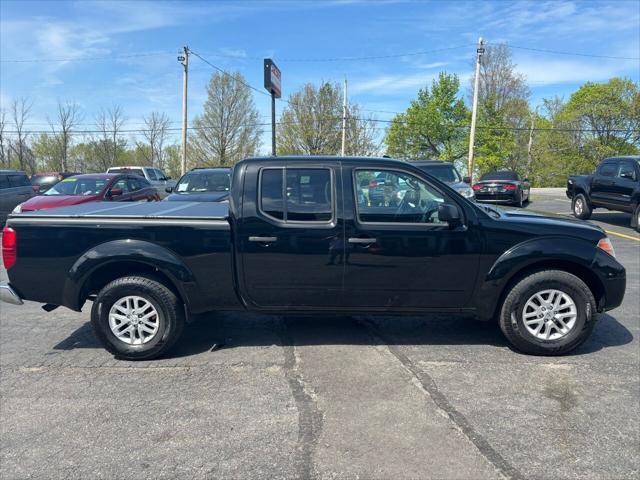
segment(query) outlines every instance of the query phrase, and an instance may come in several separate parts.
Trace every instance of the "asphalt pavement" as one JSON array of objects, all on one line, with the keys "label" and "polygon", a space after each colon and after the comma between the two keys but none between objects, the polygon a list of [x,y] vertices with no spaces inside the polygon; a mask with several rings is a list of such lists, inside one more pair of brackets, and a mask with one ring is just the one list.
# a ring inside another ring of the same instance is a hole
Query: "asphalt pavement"
[{"label": "asphalt pavement", "polygon": [[[117,361],[99,346],[88,322],[88,307],[80,314],[62,308],[46,314],[35,302],[19,307],[0,303],[0,479],[107,478],[330,478],[396,479],[407,478],[472,479],[515,478],[558,479],[636,479],[640,472],[640,236],[629,227],[629,214],[595,212],[593,221],[608,231],[619,259],[627,267],[628,285],[624,305],[601,318],[591,338],[573,354],[561,357],[529,357],[510,350],[497,325],[449,316],[415,317],[281,317],[252,314],[215,314],[189,325],[182,340],[169,357],[149,362]],[[559,192],[535,192],[529,209],[570,215],[569,201]]]}]

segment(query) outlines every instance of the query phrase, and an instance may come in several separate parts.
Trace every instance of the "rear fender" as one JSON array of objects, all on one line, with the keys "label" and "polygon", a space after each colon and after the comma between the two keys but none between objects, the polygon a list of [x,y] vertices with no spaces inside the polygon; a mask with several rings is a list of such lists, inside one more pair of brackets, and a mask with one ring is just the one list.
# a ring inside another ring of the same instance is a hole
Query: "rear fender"
[{"label": "rear fender", "polygon": [[[150,242],[139,240],[121,239],[101,244],[90,249],[80,256],[69,270],[64,288],[64,304],[75,310],[79,310],[84,302],[83,291],[92,274],[101,268],[120,262],[130,262],[139,263],[155,269],[168,277],[188,307],[192,298],[197,298],[198,288],[193,274],[176,254],[166,248]],[[127,275],[127,271],[122,271],[123,276]]]},{"label": "rear fender", "polygon": [[593,272],[592,266],[597,250],[597,246],[588,241],[575,238],[561,237],[544,237],[528,240],[516,245],[503,253],[494,263],[482,281],[476,296],[479,299],[476,306],[480,318],[492,318],[504,294],[505,288],[521,271],[534,269],[537,264],[542,268],[554,268],[554,264],[560,269],[567,270],[567,266],[574,270]]}]

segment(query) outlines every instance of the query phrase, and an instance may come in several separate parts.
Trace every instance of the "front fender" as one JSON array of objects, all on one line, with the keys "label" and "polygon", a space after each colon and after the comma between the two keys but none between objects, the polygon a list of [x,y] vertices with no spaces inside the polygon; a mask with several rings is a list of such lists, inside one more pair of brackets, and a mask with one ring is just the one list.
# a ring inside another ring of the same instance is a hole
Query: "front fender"
[{"label": "front fender", "polygon": [[112,263],[123,262],[137,262],[157,269],[169,278],[187,304],[197,288],[194,276],[177,255],[171,251],[159,245],[143,240],[121,239],[100,244],[88,250],[78,258],[68,272],[63,292],[64,304],[75,310],[79,310],[83,301],[81,297],[83,287],[96,270]]},{"label": "front fender", "polygon": [[494,313],[505,287],[518,273],[524,270],[535,267],[536,264],[545,265],[556,263],[564,265],[571,264],[578,268],[592,270],[593,262],[597,252],[597,246],[588,241],[577,238],[563,237],[539,237],[522,242],[510,248],[497,258],[482,281],[476,296],[479,299],[476,306],[479,315],[483,318],[490,318]]}]

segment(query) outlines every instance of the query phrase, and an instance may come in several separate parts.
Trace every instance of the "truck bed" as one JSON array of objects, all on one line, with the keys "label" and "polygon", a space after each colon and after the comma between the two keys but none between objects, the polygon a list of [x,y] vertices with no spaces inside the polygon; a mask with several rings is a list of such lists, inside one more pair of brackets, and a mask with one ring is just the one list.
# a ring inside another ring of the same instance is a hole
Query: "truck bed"
[{"label": "truck bed", "polygon": [[93,219],[133,219],[142,221],[146,220],[226,220],[228,216],[228,202],[222,202],[130,202],[125,203],[103,202],[93,202],[85,204],[11,215],[12,220],[46,218],[61,218],[76,219],[80,218]]}]

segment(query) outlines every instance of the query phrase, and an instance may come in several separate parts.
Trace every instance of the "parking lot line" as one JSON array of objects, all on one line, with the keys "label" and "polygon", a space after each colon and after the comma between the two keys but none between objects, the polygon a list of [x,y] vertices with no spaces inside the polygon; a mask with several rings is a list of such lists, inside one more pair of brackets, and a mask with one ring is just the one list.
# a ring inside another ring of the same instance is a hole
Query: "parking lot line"
[{"label": "parking lot line", "polygon": [[617,232],[613,231],[605,230],[606,233],[609,234],[618,236],[624,238],[633,240],[638,241],[640,242],[640,237],[633,236]]}]

